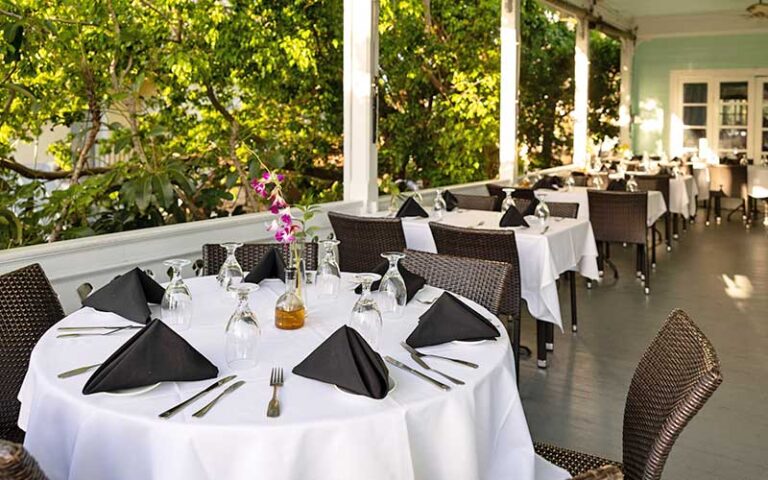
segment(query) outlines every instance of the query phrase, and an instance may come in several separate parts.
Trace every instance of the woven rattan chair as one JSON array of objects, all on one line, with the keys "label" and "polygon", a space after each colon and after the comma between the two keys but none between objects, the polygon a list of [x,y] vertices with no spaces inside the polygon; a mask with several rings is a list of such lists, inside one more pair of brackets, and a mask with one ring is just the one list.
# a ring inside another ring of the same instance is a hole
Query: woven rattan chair
[{"label": "woven rattan chair", "polygon": [[405,250],[406,257],[402,261],[404,267],[426,279],[426,284],[461,295],[481,305],[495,315],[502,314],[508,295],[508,289],[511,284],[510,279],[514,273],[512,267],[507,263],[430,253],[413,250]]},{"label": "woven rattan chair", "polygon": [[[630,385],[625,406],[623,429],[623,472],[627,480],[660,480],[667,458],[677,438],[687,424],[704,405],[722,381],[719,359],[711,343],[683,310],[673,310],[664,325],[639,362]],[[574,475],[605,465],[621,465],[616,462],[546,444],[535,444],[536,453]]]},{"label": "woven rattan chair", "polygon": [[[515,199],[518,210],[524,211],[530,203],[535,199],[534,189],[515,186],[511,196]],[[507,194],[502,190],[505,188],[511,188],[502,185],[492,184],[485,184],[490,196],[495,196],[498,200],[497,209],[500,210],[502,203]]]},{"label": "woven rattan chair", "polygon": [[39,467],[35,459],[19,444],[0,440],[0,479],[5,480],[46,480],[47,477]]},{"label": "woven rattan chair", "polygon": [[[285,262],[290,258],[290,245],[279,243],[246,243],[237,249],[235,255],[239,263],[245,272],[250,271],[260,262],[264,255],[274,248],[278,249]],[[204,244],[202,250],[204,275],[216,275],[224,262],[226,258],[226,250],[218,244]],[[305,265],[307,270],[316,270],[318,261],[318,247],[315,242],[305,243],[303,253]]]},{"label": "woven rattan chair", "polygon": [[579,203],[561,202],[546,202],[552,217],[568,218],[572,218],[574,219],[578,217],[579,207]]},{"label": "woven rattan chair", "polygon": [[500,202],[496,196],[492,196],[457,194],[453,194],[457,200],[457,204],[458,208],[473,210],[495,211],[500,209]]},{"label": "woven rattan chair", "polygon": [[721,199],[724,197],[737,198],[741,199],[741,203],[739,207],[728,214],[727,220],[737,211],[741,211],[743,220],[747,221],[747,210],[746,206],[747,194],[747,167],[740,165],[708,165],[710,181],[710,199],[707,203],[706,225],[710,225],[710,218],[713,202],[714,204],[716,223],[720,225],[721,219]]},{"label": "woven rattan chair", "polygon": [[[447,225],[431,221],[429,225],[437,248],[437,252],[441,254],[501,262],[511,265],[513,273],[510,279],[509,294],[505,300],[501,313],[509,316],[517,371],[519,371],[521,316],[521,307],[522,303],[520,270],[518,253],[515,232],[511,230],[494,230],[472,229]],[[543,329],[539,337],[541,341],[538,353],[539,359],[544,361],[543,366],[546,366],[546,358],[545,333]]]},{"label": "woven rattan chair", "polygon": [[336,237],[340,241],[339,248],[339,265],[342,271],[358,273],[363,272],[368,272],[382,261],[380,254],[389,251],[403,251],[407,247],[400,218],[382,218],[360,217],[329,211],[328,216]]},{"label": "woven rattan chair", "polygon": [[19,408],[17,396],[28,367],[30,355],[34,346],[42,335],[54,324],[65,316],[57,295],[39,264],[34,264],[0,276],[0,438],[21,443],[25,434],[17,427]]},{"label": "woven rattan chair", "polygon": [[[669,210],[671,206],[670,199],[670,185],[671,175],[639,175],[635,177],[639,191],[660,191],[667,207],[667,212],[662,216],[664,223],[666,244],[667,251],[672,251],[671,244],[670,227],[671,223],[675,223],[674,233],[675,239],[677,227],[676,224],[677,218],[671,218]],[[655,247],[652,252],[652,263],[654,266],[656,262],[655,255]],[[657,231],[655,225],[653,230]]]},{"label": "woven rattan chair", "polygon": [[590,470],[573,477],[571,480],[623,480],[624,476],[621,468],[614,465],[605,465],[596,469]]},{"label": "woven rattan chair", "polygon": [[590,220],[598,246],[600,265],[607,262],[614,272],[614,277],[618,279],[618,271],[610,260],[607,247],[608,243],[622,243],[633,244],[637,246],[637,271],[641,272],[646,294],[650,294],[650,265],[648,252],[647,201],[648,192],[617,192],[588,190],[588,197]]}]

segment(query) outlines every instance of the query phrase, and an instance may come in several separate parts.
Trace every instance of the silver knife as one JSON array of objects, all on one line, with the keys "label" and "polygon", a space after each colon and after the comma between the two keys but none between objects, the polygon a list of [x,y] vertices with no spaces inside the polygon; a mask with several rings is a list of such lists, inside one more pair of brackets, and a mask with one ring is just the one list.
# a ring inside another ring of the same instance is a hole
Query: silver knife
[{"label": "silver knife", "polygon": [[432,371],[437,374],[445,378],[455,384],[459,385],[463,385],[466,383],[463,381],[455,378],[431,367],[423,360],[418,356],[413,353],[410,353],[411,358],[419,365],[424,369]]},{"label": "silver knife", "polygon": [[102,365],[100,363],[81,367],[58,374],[58,378],[67,378],[85,373],[98,367]]},{"label": "silver knife", "polygon": [[414,375],[424,380],[441,389],[446,391],[450,391],[451,387],[440,382],[400,362],[389,356],[385,356],[385,361],[388,363]]},{"label": "silver knife", "polygon": [[432,354],[425,354],[415,349],[409,345],[405,342],[400,342],[401,346],[403,346],[409,353],[414,354],[418,356],[425,356],[444,360],[449,361],[472,368],[479,368],[479,365],[468,361],[453,358]]},{"label": "silver knife", "polygon": [[210,402],[192,415],[197,418],[201,418],[211,410],[221,398],[233,392],[243,385],[246,382],[241,380],[236,382],[230,386],[222,392]]},{"label": "silver knife", "polygon": [[223,378],[191,397],[166,411],[158,415],[161,418],[168,419],[180,411],[188,405],[207,393],[224,384],[236,378],[236,375],[232,375]]},{"label": "silver knife", "polygon": [[59,327],[56,329],[61,331],[80,330],[101,330],[108,329],[106,330],[117,329],[140,329],[144,327],[131,325],[124,326],[118,325],[113,326],[71,326]]}]

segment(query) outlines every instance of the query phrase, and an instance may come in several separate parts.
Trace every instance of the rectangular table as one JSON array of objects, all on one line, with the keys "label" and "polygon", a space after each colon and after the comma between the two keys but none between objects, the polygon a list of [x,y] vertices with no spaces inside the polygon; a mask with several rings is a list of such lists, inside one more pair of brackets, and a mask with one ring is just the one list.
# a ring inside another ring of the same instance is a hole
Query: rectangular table
[{"label": "rectangular table", "polygon": [[[588,187],[572,187],[572,189],[550,190],[539,190],[546,194],[546,201],[557,202],[579,203],[578,219],[589,220]],[[647,225],[651,226],[667,212],[667,206],[662,194],[658,191],[648,191],[648,202]]]},{"label": "rectangular table", "polygon": [[[553,218],[549,221],[550,229],[542,235],[539,228],[511,227],[515,231],[520,265],[522,299],[526,300],[528,310],[534,318],[558,325],[562,330],[562,320],[556,282],[560,275],[568,271],[575,271],[590,279],[598,279],[597,248],[591,225],[587,219],[557,219]],[[499,229],[500,213],[474,210],[463,210],[445,213],[441,222],[453,226],[488,229]],[[436,253],[436,246],[428,224],[436,219],[412,218],[403,218],[403,228],[408,248]]]}]

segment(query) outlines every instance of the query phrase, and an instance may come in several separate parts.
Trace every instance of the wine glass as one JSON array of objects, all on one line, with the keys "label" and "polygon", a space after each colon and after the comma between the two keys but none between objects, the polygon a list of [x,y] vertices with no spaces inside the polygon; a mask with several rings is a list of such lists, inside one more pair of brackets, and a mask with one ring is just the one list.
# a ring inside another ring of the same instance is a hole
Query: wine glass
[{"label": "wine glass", "polygon": [[516,203],[514,198],[512,195],[515,190],[514,188],[503,188],[502,190],[506,195],[501,205],[501,213],[503,214],[510,208],[516,208]]},{"label": "wine glass", "polygon": [[638,190],[638,184],[636,180],[635,179],[635,175],[630,173],[630,177],[626,185],[628,193],[629,192],[637,192]]},{"label": "wine glass", "polygon": [[258,290],[259,285],[245,283],[231,286],[231,290],[236,293],[238,303],[235,311],[229,319],[226,329],[226,345],[225,349],[227,364],[234,370],[243,370],[256,367],[258,347],[261,334],[261,329],[257,318],[248,304],[250,294]]},{"label": "wine glass", "polygon": [[226,249],[227,256],[217,276],[217,281],[220,287],[227,290],[232,286],[241,283],[243,278],[243,272],[242,268],[238,262],[235,255],[236,250],[242,246],[242,243],[232,242],[221,243],[220,246]]},{"label": "wine glass", "polygon": [[569,174],[568,178],[566,180],[566,186],[568,191],[571,191],[575,185],[575,180],[572,174]]},{"label": "wine glass", "polygon": [[355,276],[355,281],[360,283],[362,287],[362,293],[352,310],[348,326],[355,329],[375,351],[377,347],[382,328],[382,319],[380,310],[371,292],[371,287],[373,283],[381,278],[379,274],[367,273],[365,274],[359,274]]},{"label": "wine glass", "polygon": [[592,185],[593,189],[600,190],[603,188],[603,181],[601,175],[597,174],[592,177]]},{"label": "wine glass", "polygon": [[435,215],[436,219],[441,220],[445,211],[447,210],[447,205],[443,197],[443,192],[441,189],[437,189],[436,192],[433,205],[433,212]]},{"label": "wine glass", "polygon": [[535,209],[534,214],[539,221],[542,230],[546,228],[548,220],[550,216],[550,211],[546,201],[547,194],[543,193],[538,193],[537,197],[539,201]]},{"label": "wine glass", "polygon": [[389,268],[382,278],[378,289],[381,300],[381,310],[385,315],[390,314],[394,318],[398,318],[402,316],[407,300],[407,291],[404,280],[398,269],[398,264],[401,259],[405,258],[405,254],[401,252],[385,252],[380,255],[389,261]]},{"label": "wine glass", "polygon": [[185,330],[190,327],[193,312],[192,301],[192,297],[189,288],[184,282],[181,275],[181,269],[191,263],[188,259],[171,259],[165,261],[164,264],[172,269],[172,277],[170,282],[166,288],[161,303],[161,316],[163,321],[168,325],[178,330]]},{"label": "wine glass", "polygon": [[335,298],[338,294],[341,280],[340,270],[338,264],[336,253],[340,241],[333,239],[319,241],[321,252],[320,259],[315,279],[315,285],[319,296]]}]

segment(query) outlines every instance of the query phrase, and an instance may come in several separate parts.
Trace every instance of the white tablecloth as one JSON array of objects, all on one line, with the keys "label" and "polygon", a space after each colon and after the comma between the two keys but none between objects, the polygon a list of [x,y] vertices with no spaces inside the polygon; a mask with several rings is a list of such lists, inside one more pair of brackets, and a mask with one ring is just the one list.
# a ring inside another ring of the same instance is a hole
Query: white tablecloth
[{"label": "white tablecloth", "polygon": [[698,194],[698,187],[693,175],[682,175],[678,177],[670,179],[670,212],[682,215],[686,218],[695,216],[696,212],[696,197]]},{"label": "white tablecloth", "polygon": [[[577,271],[583,276],[594,279],[598,278],[596,243],[590,223],[582,219],[550,219],[550,228],[545,235],[540,234],[538,228],[515,228],[522,286],[521,293],[532,316],[540,320],[547,321],[562,327],[562,322],[557,289],[555,282],[561,273],[571,270]],[[408,248],[436,253],[436,247],[428,223],[431,219],[406,218],[402,223]],[[482,229],[499,229],[500,213],[474,210],[446,212],[442,222],[451,225],[466,227],[473,227],[483,221]]]},{"label": "white tablecloth", "polygon": [[[443,345],[431,349],[480,364],[477,370],[436,360],[431,365],[468,382],[446,393],[405,372],[389,367],[397,387],[381,402],[343,393],[330,385],[293,375],[290,370],[346,320],[356,297],[348,288],[335,302],[311,302],[307,326],[297,331],[279,331],[273,326],[273,306],[283,287],[280,281],[266,280],[250,302],[262,322],[261,360],[255,369],[237,373],[247,383],[220,403],[202,420],[190,415],[212,398],[211,393],[168,421],[156,415],[213,382],[166,383],[144,395],[119,397],[100,393],[84,397],[80,392],[89,374],[63,379],[55,377],[62,371],[102,361],[127,339],[128,335],[57,340],[55,330],[48,331],[35,348],[19,397],[22,405],[19,426],[27,431],[25,444],[52,480],[249,479],[435,479],[568,478],[568,474],[535,456],[516,385],[513,359],[507,336],[497,319],[479,307],[503,332],[500,340],[479,345]],[[234,307],[234,300],[216,288],[213,277],[188,280],[193,295],[195,312],[192,328],[181,335],[220,368],[220,376],[231,374],[224,359],[225,324]],[[415,365],[398,343],[408,335],[426,306],[412,300],[403,319],[386,321],[379,351]],[[285,385],[279,393],[283,411],[278,419],[267,419],[264,412],[272,391],[268,386],[269,371],[274,365],[285,368]],[[118,316],[85,308],[65,318],[59,325],[102,325],[126,322]]]},{"label": "white tablecloth", "polygon": [[709,200],[710,184],[710,180],[709,171],[706,163],[701,162],[691,163],[692,172],[697,186],[699,200]]},{"label": "white tablecloth", "polygon": [[[545,191],[547,201],[558,202],[562,202],[579,203],[578,218],[589,220],[588,187],[573,187],[571,190],[563,189],[557,191],[549,190]],[[648,220],[648,226],[652,225],[668,210],[662,194],[658,191],[648,191],[648,208],[647,212]]]},{"label": "white tablecloth", "polygon": [[768,198],[768,167],[760,165],[749,165],[747,174],[748,182],[748,194],[754,198],[761,199]]}]

